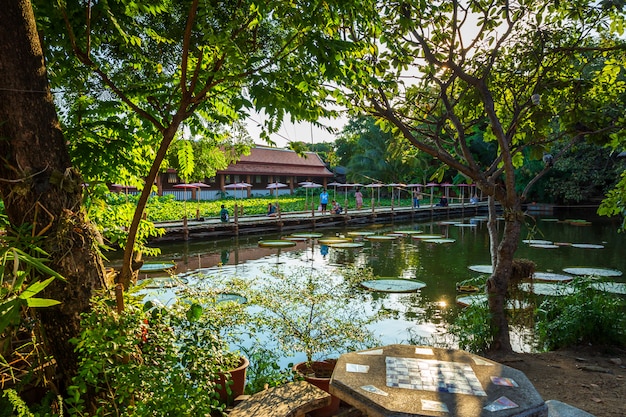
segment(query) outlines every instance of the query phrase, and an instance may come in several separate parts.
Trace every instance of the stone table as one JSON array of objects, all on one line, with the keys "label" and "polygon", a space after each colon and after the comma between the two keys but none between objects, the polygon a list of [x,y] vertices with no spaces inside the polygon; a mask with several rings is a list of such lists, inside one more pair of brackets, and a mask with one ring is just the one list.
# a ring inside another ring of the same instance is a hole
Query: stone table
[{"label": "stone table", "polygon": [[400,345],[389,346],[341,355],[334,370],[330,384],[330,393],[363,412],[367,417],[420,417],[424,416],[491,417],[548,417],[548,408],[530,381],[521,371],[464,351],[444,349],[422,346]]}]

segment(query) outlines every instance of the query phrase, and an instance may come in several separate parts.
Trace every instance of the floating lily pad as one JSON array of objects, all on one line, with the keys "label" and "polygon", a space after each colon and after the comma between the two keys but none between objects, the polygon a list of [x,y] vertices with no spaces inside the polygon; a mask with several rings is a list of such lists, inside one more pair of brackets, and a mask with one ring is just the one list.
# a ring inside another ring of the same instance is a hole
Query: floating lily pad
[{"label": "floating lily pad", "polygon": [[603,245],[597,244],[587,244],[582,243],[578,244],[572,244],[571,246],[576,248],[591,249],[603,249],[604,247]]},{"label": "floating lily pad", "polygon": [[360,242],[337,242],[339,243],[334,243],[329,245],[330,247],[340,249],[348,249],[359,248],[364,246],[364,244]]},{"label": "floating lily pad", "polygon": [[530,244],[529,247],[547,249],[558,249],[560,246],[553,244]]},{"label": "floating lily pad", "polygon": [[457,297],[456,300],[457,304],[458,304],[463,307],[466,307],[470,305],[479,304],[485,303],[487,300],[487,295],[485,294],[479,294],[475,295],[469,295]]},{"label": "floating lily pad", "polygon": [[615,277],[621,276],[622,272],[618,270],[602,268],[586,267],[569,267],[562,270],[569,274],[575,275],[592,276]]},{"label": "floating lily pad", "polygon": [[626,294],[626,283],[618,282],[597,282],[590,285],[597,290],[607,292],[619,294]]},{"label": "floating lily pad", "polygon": [[394,233],[397,233],[405,235],[421,234],[424,232],[420,230],[400,230],[398,231],[394,231]]},{"label": "floating lily pad", "polygon": [[328,237],[330,238],[322,238],[318,239],[318,243],[321,244],[330,245],[336,243],[341,243],[350,242],[353,240],[349,238],[332,237]]},{"label": "floating lily pad", "polygon": [[436,239],[443,238],[443,236],[442,235],[426,234],[422,234],[420,235],[416,235],[412,236],[412,238],[417,240],[428,239]]},{"label": "floating lily pad", "polygon": [[531,283],[525,282],[520,284],[519,288],[523,291],[533,293],[537,295],[541,295],[558,296],[567,295],[571,294],[575,292],[575,288],[566,284],[562,283]]},{"label": "floating lily pad", "polygon": [[348,234],[346,235],[353,236],[362,236],[360,237],[367,236],[371,236],[375,234],[375,232],[367,231],[351,231],[346,233]]},{"label": "floating lily pad", "polygon": [[493,269],[492,265],[472,265],[468,267],[469,269],[475,272],[483,273],[487,273],[489,274],[493,273]]},{"label": "floating lily pad", "polygon": [[559,246],[572,246],[572,243],[568,242],[555,242],[552,244]]},{"label": "floating lily pad", "polygon": [[323,237],[323,234],[321,233],[301,232],[297,232],[299,233],[293,233],[290,235],[296,237],[313,238],[318,238]]},{"label": "floating lily pad", "polygon": [[549,222],[557,222],[560,221],[556,218],[541,218],[540,221]]},{"label": "floating lily pad", "polygon": [[545,272],[535,272],[533,275],[533,279],[537,281],[547,281],[551,282],[556,281],[563,282],[567,282],[572,281],[573,277],[569,275],[555,273]]},{"label": "floating lily pad", "polygon": [[[475,294],[473,295],[460,296],[456,298],[456,303],[462,307],[466,307],[470,305],[477,304],[481,304],[487,301],[487,294]],[[514,310],[526,309],[530,307],[529,303],[519,300],[507,300],[507,309],[511,310],[516,309]]]},{"label": "floating lily pad", "polygon": [[295,242],[300,241],[306,241],[310,238],[298,236],[286,236],[281,238],[282,240],[295,241]]},{"label": "floating lily pad", "polygon": [[176,268],[176,263],[172,262],[145,262],[141,267],[139,271],[144,273],[161,272],[169,270]]},{"label": "floating lily pad", "polygon": [[218,302],[222,302],[233,301],[238,303],[243,304],[247,303],[247,298],[241,295],[234,293],[221,293],[217,295],[216,300]]},{"label": "floating lily pad", "polygon": [[394,232],[390,233],[386,233],[386,236],[392,236],[390,237],[400,238],[405,236],[405,235],[401,233],[397,233]]},{"label": "floating lily pad", "polygon": [[529,244],[550,245],[554,244],[553,243],[552,241],[544,240],[526,239],[521,241],[524,243]]},{"label": "floating lily pad", "polygon": [[454,223],[454,226],[457,227],[477,227],[477,224],[473,223]]},{"label": "floating lily pad", "polygon": [[392,241],[397,239],[397,236],[381,235],[373,235],[369,236],[366,236],[365,239],[372,241]]},{"label": "floating lily pad", "polygon": [[371,290],[382,292],[403,293],[414,292],[426,286],[426,283],[421,281],[398,278],[379,278],[374,280],[364,281],[360,284]]},{"label": "floating lily pad", "polygon": [[457,240],[453,239],[440,238],[438,239],[424,239],[421,241],[428,243],[444,244],[449,243],[453,243]]},{"label": "floating lily pad", "polygon": [[296,245],[296,242],[288,240],[263,240],[258,242],[258,246],[261,247],[280,248],[291,247]]},{"label": "floating lily pad", "polygon": [[436,223],[439,225],[453,225],[457,223],[453,221],[452,221],[440,221]]},{"label": "floating lily pad", "polygon": [[139,281],[139,283],[144,284],[146,288],[152,288],[150,289],[161,288],[170,288],[178,286],[182,284],[187,284],[188,282],[187,278],[177,277],[156,277],[152,278],[147,278]]}]

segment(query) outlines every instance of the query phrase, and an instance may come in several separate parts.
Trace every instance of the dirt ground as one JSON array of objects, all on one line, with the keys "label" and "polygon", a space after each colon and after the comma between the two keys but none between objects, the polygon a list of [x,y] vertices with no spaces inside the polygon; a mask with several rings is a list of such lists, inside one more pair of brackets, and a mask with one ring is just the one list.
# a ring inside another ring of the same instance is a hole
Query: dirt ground
[{"label": "dirt ground", "polygon": [[626,350],[613,348],[609,349],[593,348],[577,348],[545,353],[531,353],[500,355],[489,355],[489,358],[516,369],[522,370],[536,388],[544,400],[558,400],[590,413],[597,417],[626,417]]}]

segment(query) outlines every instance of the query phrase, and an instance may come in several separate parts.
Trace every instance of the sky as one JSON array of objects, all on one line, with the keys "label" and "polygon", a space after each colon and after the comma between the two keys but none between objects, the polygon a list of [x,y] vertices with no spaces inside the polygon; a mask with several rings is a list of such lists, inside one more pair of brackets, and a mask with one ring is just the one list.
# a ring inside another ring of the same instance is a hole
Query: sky
[{"label": "sky", "polygon": [[[313,125],[309,123],[292,123],[286,120],[278,132],[269,136],[276,144],[276,146],[282,148],[287,146],[289,142],[298,141],[309,143],[314,143],[333,142],[347,122],[346,118],[341,117],[336,119],[326,119],[320,120],[321,124],[334,128],[336,132],[332,133]],[[264,144],[259,135],[261,130],[258,126],[263,119],[263,115],[255,115],[248,118],[246,125],[249,133],[255,144]]]}]

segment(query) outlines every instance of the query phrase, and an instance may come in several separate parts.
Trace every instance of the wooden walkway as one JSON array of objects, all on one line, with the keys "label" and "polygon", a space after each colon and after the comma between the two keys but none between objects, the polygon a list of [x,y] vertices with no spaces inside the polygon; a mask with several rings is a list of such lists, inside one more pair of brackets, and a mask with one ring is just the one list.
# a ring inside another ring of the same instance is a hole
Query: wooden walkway
[{"label": "wooden walkway", "polygon": [[155,225],[166,230],[165,235],[152,240],[156,242],[204,239],[217,239],[250,234],[291,232],[301,230],[315,230],[319,228],[351,226],[362,224],[389,223],[411,221],[427,221],[433,219],[445,219],[487,214],[487,202],[483,202],[475,204],[451,204],[447,207],[442,207],[423,205],[419,208],[414,209],[410,207],[379,207],[357,210],[351,210],[344,214],[336,215],[323,215],[318,211],[302,212],[292,212],[282,213],[276,217],[271,217],[256,215],[232,216],[229,222],[225,223],[221,222],[218,217],[198,220],[190,219],[185,225],[185,221],[156,223]]}]

